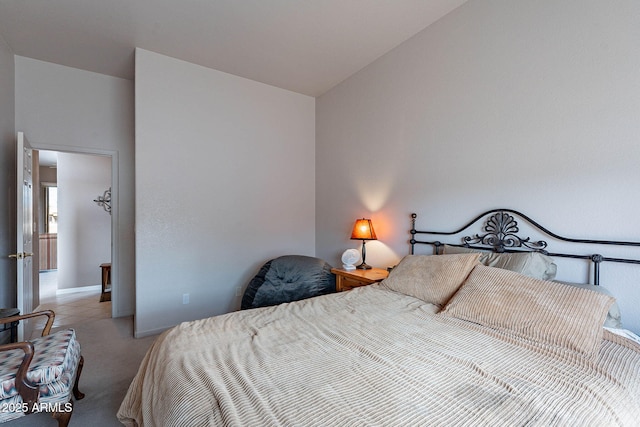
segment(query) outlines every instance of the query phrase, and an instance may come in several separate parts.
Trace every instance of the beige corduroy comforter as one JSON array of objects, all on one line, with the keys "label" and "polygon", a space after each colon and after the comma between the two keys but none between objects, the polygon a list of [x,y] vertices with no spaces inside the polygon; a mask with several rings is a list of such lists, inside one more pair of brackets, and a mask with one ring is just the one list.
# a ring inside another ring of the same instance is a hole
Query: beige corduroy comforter
[{"label": "beige corduroy comforter", "polygon": [[268,308],[249,310],[182,324],[162,334],[146,355],[117,416],[126,425],[155,426],[197,426],[216,425],[239,426],[454,426],[458,425],[599,426],[637,426],[640,422],[640,346],[606,332],[597,359],[589,359],[567,350],[538,345],[465,321],[435,313],[434,305],[374,285],[350,291]]}]

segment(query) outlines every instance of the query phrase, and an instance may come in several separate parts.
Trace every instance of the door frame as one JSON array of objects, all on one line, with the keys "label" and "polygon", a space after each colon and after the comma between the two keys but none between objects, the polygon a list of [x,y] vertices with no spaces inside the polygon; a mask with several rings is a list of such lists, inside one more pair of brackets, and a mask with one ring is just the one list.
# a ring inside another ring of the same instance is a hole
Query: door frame
[{"label": "door frame", "polygon": [[94,155],[111,157],[111,265],[111,295],[112,311],[111,315],[114,319],[119,312],[119,269],[119,207],[118,160],[118,151],[60,145],[33,142],[29,141],[33,150],[39,150],[63,152],[68,153]]}]

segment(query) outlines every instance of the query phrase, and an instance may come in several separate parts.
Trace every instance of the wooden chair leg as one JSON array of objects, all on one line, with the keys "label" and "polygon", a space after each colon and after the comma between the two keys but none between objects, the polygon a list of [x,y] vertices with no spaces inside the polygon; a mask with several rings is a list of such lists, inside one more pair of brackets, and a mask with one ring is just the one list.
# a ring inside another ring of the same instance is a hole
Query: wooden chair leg
[{"label": "wooden chair leg", "polygon": [[76,376],[73,388],[73,394],[76,399],[79,400],[83,399],[86,395],[80,391],[78,387],[80,377],[82,372],[84,361],[84,359],[82,355],[81,356],[79,362],[77,375]]},{"label": "wooden chair leg", "polygon": [[[70,408],[68,411],[54,412],[51,416],[58,421],[58,427],[68,427],[69,422],[71,418],[73,410],[73,400],[70,396],[69,400],[68,405],[65,405],[65,409],[69,407],[70,404]],[[76,400],[80,400],[85,397],[84,393],[80,392],[78,386],[84,363],[84,358],[81,354],[79,361],[76,376],[72,392]]]},{"label": "wooden chair leg", "polygon": [[71,418],[73,409],[73,399],[69,398],[69,404],[71,405],[71,409],[69,411],[59,412],[53,412],[52,417],[58,421],[58,427],[67,427]]}]

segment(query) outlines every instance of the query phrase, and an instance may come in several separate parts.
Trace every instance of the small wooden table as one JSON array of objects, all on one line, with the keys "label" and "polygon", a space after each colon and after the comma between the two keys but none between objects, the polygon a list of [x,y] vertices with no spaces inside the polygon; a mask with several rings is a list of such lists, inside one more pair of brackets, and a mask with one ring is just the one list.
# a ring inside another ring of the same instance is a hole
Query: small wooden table
[{"label": "small wooden table", "polygon": [[[7,330],[10,329],[10,342],[17,342],[17,328],[20,321],[15,321],[10,323],[6,323],[2,325],[3,329],[0,329],[0,333]],[[20,314],[20,310],[16,308],[2,308],[0,311],[0,318],[5,318],[18,315]]]},{"label": "small wooden table", "polygon": [[336,291],[338,292],[350,290],[356,287],[368,285],[379,282],[386,278],[388,274],[387,270],[375,268],[364,270],[357,269],[353,270],[346,270],[338,268],[334,268],[330,271],[336,275]]},{"label": "small wooden table", "polygon": [[111,263],[104,263],[100,265],[102,273],[102,294],[101,292],[100,302],[111,301],[111,286],[110,288],[111,280]]}]

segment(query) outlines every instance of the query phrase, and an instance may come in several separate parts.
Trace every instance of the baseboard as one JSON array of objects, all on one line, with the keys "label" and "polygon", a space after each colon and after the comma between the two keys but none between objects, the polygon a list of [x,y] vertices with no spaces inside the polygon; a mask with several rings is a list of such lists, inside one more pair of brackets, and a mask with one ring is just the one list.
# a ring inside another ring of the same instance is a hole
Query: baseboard
[{"label": "baseboard", "polygon": [[102,289],[101,285],[93,285],[91,286],[87,286],[71,288],[57,289],[56,291],[56,295],[59,295],[80,292],[86,292],[101,291]]},{"label": "baseboard", "polygon": [[169,327],[158,328],[156,329],[144,331],[134,332],[134,338],[144,338],[150,336],[157,335],[173,327],[171,326]]}]

